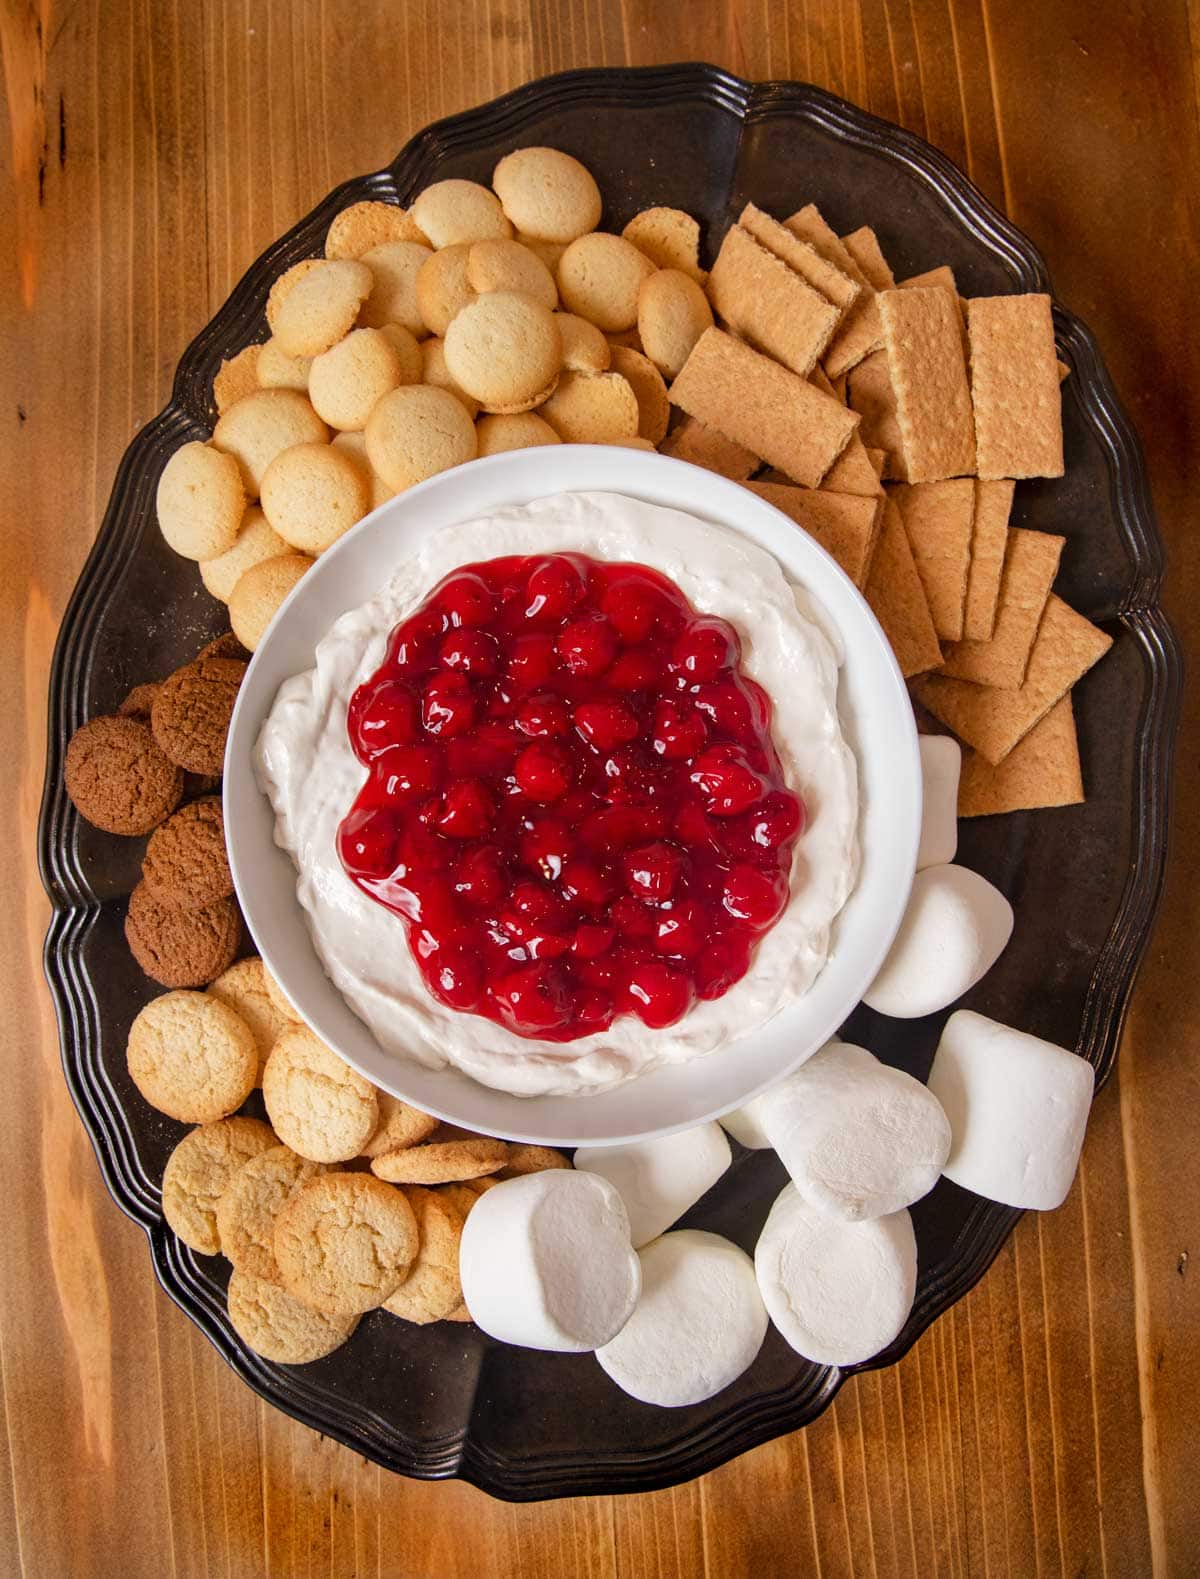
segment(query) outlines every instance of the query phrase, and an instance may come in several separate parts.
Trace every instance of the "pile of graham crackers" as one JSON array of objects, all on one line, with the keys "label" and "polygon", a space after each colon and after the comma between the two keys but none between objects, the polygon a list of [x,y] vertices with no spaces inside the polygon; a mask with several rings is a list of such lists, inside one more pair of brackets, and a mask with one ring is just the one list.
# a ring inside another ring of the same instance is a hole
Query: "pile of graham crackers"
[{"label": "pile of graham crackers", "polygon": [[1008,525],[1016,480],[1064,472],[1060,385],[1068,370],[1057,360],[1049,296],[1030,294],[961,300],[948,266],[897,283],[870,226],[840,238],[811,203],[781,223],[749,203],[724,239],[706,287],[719,326],[704,331],[669,391],[684,415],[660,448],[744,484],[810,532],[861,589],[887,636],[916,701],[965,745],[958,814],[968,816],[1078,803],[1085,798],[1070,690],[1111,645],[1111,638],[1052,593],[1065,538]]}]

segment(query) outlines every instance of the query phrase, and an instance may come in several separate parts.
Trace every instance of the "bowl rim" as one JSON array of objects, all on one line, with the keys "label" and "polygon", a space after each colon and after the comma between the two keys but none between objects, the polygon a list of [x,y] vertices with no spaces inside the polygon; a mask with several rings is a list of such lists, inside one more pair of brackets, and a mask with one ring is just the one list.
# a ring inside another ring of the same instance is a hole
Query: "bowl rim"
[{"label": "bowl rim", "polygon": [[[337,541],[290,593],[260,641],[240,690],[228,737],[223,793],[231,870],[247,924],[263,959],[306,1024],[371,1083],[449,1123],[532,1143],[566,1146],[619,1144],[673,1133],[720,1117],[784,1078],[837,1032],[870,985],[901,922],[915,864],[921,817],[921,773],[915,723],[905,685],[888,642],[860,591],[816,541],[769,503],[735,483],[675,458],[611,446],[566,445],[501,453],[443,472],[385,502]],[[888,797],[863,793],[879,776],[885,737],[869,728],[852,741],[859,774],[861,867],[855,888],[835,923],[829,959],[810,991],[750,1035],[681,1064],[661,1065],[606,1090],[563,1096],[515,1096],[456,1072],[433,1070],[383,1049],[323,971],[295,892],[295,867],[274,842],[274,817],[250,766],[253,744],[282,679],[301,670],[283,652],[319,639],[353,602],[343,588],[373,565],[366,587],[378,589],[385,564],[437,528],[533,499],[586,490],[622,493],[701,516],[764,546],[827,609],[844,643],[838,704],[847,736],[859,733],[846,714],[847,699],[875,709],[871,724],[886,730]],[[662,1116],[660,1087],[709,1085],[732,1046],[741,1065],[759,1071],[742,1083],[726,1076],[719,1096],[697,1103],[688,1090],[668,1118]],[[758,1051],[804,1021],[805,1033],[774,1058]],[[289,865],[289,904],[284,908],[267,863]],[[293,919],[301,918],[308,958],[299,970]],[[844,977],[851,984],[834,996],[827,983]],[[633,1116],[640,1107],[659,1116],[649,1124]]]}]

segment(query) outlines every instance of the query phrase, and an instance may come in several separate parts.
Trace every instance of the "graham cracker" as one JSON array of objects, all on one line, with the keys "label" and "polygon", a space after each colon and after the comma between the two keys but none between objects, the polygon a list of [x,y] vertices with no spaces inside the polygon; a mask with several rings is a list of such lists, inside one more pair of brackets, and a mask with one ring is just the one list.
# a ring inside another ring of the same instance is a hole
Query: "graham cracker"
[{"label": "graham cracker", "polygon": [[902,674],[907,679],[937,667],[941,661],[941,651],[922,585],[898,508],[892,498],[886,498],[883,507],[881,528],[868,574],[864,594],[891,645]]},{"label": "graham cracker", "polygon": [[869,461],[878,478],[882,478],[887,458],[887,452],[882,449],[866,446],[866,450]]},{"label": "graham cracker", "polygon": [[990,765],[978,752],[966,752],[962,765],[958,797],[958,816],[965,818],[1030,809],[1068,806],[1082,803],[1085,799],[1075,722],[1069,694],[1057,702],[998,765]]},{"label": "graham cracker", "polygon": [[714,310],[727,326],[756,349],[765,352],[802,377],[807,376],[830,341],[841,317],[841,311],[739,225],[728,230],[708,278],[707,293]]},{"label": "graham cracker", "polygon": [[1071,371],[1070,366],[1059,359],[1056,363],[1058,376],[1058,381],[1060,385],[1070,376]]},{"label": "graham cracker", "polygon": [[1113,644],[1110,637],[1052,593],[1048,599],[1022,685],[1016,690],[997,690],[938,675],[922,677],[913,684],[917,699],[965,743],[973,747],[992,765],[1000,763],[1008,754]]},{"label": "graham cracker", "polygon": [[951,642],[961,641],[971,546],[974,509],[974,483],[972,479],[953,479],[898,487],[894,492],[939,639]]},{"label": "graham cracker", "polygon": [[695,464],[737,482],[743,482],[761,465],[761,457],[693,417],[685,416],[660,445],[661,453]]},{"label": "graham cracker", "polygon": [[946,264],[899,281],[899,288],[905,289],[942,287],[948,289],[958,296],[957,284],[952,269]]},{"label": "graham cracker", "polygon": [[879,294],[878,301],[909,481],[917,482],[961,476],[975,471],[975,447],[972,411],[956,296],[945,288],[901,289]]},{"label": "graham cracker", "polygon": [[862,361],[847,374],[847,398],[849,407],[861,416],[859,435],[866,447],[883,451],[886,457],[882,477],[903,479],[907,477],[907,466],[897,413],[896,398],[889,370],[886,352],[880,349]]},{"label": "graham cracker", "polygon": [[855,433],[845,449],[826,474],[821,485],[821,490],[836,493],[858,495],[877,498],[882,491],[879,475],[862,440]]},{"label": "graham cracker", "polygon": [[753,481],[744,485],[788,516],[824,548],[861,590],[865,584],[875,541],[877,519],[883,500],[853,494],[811,490],[769,482]]},{"label": "graham cracker", "polygon": [[847,313],[824,358],[826,370],[832,378],[848,370],[883,344],[875,291],[846,246],[824,219],[815,205],[808,204],[784,222],[785,227],[795,235],[807,242],[823,257],[861,286],[861,293],[855,304]]},{"label": "graham cracker", "polygon": [[962,640],[949,651],[942,672],[948,676],[1002,689],[1016,689],[1023,682],[1037,631],[1058,569],[1065,538],[1052,534],[1012,528],[1009,533],[993,634],[988,641]]},{"label": "graham cracker", "polygon": [[963,635],[967,641],[987,641],[993,632],[1008,538],[1008,523],[1015,485],[1010,481],[977,481],[975,485],[975,502],[970,565],[964,614]]},{"label": "graham cracker", "polygon": [[860,296],[862,288],[859,283],[821,255],[809,242],[803,240],[779,222],[752,204],[747,204],[739,218],[738,224],[764,248],[786,264],[844,314]]},{"label": "graham cracker", "polygon": [[1064,470],[1060,389],[1050,298],[1042,293],[970,299],[968,306],[972,397],[978,436],[978,475],[987,478],[1061,477]]},{"label": "graham cracker", "polygon": [[891,269],[881,250],[876,234],[870,226],[863,226],[855,231],[841,238],[843,244],[871,286],[877,291],[894,288],[896,283]]},{"label": "graham cracker", "polygon": [[704,331],[670,389],[671,400],[690,415],[710,425],[745,448],[753,450],[801,485],[816,488],[858,426],[859,418],[803,378],[715,326]]}]

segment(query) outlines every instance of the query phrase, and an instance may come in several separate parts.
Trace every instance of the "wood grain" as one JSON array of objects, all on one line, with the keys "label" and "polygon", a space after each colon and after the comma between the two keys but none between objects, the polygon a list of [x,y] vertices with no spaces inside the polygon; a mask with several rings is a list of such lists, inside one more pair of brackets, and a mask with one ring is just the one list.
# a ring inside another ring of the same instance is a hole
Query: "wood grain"
[{"label": "wood grain", "polygon": [[752,77],[807,77],[936,141],[1043,247],[1059,294],[1091,323],[1143,436],[1173,565],[1169,599],[1191,651],[1200,650],[1195,524],[1200,406],[1193,360],[1199,174],[1196,0],[1135,0],[1116,9],[1073,0],[745,0],[664,8],[654,0],[292,0],[0,0],[5,109],[0,341],[0,477],[4,506],[0,684],[8,824],[14,832],[0,917],[5,1047],[0,1188],[7,1207],[0,1261],[0,1572],[6,1575],[244,1575],[563,1576],[1194,1574],[1200,1549],[1196,1401],[1200,1394],[1200,1061],[1200,983],[1193,967],[1200,895],[1188,869],[1200,849],[1194,734],[1183,755],[1174,869],[1162,921],[1130,1014],[1118,1079],[1097,1102],[1078,1184],[1061,1212],[1026,1219],[985,1280],[893,1370],[857,1380],[817,1424],[685,1487],[648,1496],[509,1508],[459,1484],[421,1485],[392,1478],[258,1403],[155,1287],[141,1234],[110,1204],[62,1081],[39,955],[48,915],[31,852],[44,753],[46,675],[55,631],[130,434],[162,405],[177,356],[257,252],[340,179],[380,165],[421,125],[545,73],[577,66],[705,58]]}]

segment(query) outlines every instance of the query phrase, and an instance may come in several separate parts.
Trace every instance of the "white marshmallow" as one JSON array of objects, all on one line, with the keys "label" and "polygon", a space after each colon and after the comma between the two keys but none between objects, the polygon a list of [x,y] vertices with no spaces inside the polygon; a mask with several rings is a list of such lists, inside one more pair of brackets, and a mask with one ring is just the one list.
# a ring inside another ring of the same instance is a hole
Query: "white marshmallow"
[{"label": "white marshmallow", "polygon": [[923,785],[922,823],[916,866],[918,871],[930,866],[953,861],[957,848],[957,802],[962,759],[961,745],[949,735],[920,735],[919,740]]},{"label": "white marshmallow", "polygon": [[965,1009],[952,1015],[945,1025],[930,1074],[930,1087],[944,1107],[952,1129],[952,1145],[944,1173],[957,1184],[984,1197],[1014,1207],[1048,1210],[1058,1207],[1069,1193],[1080,1155],[1094,1087],[1094,1067],[1074,1053],[1036,1037],[1009,1028]]},{"label": "white marshmallow", "polygon": [[941,1174],[951,1145],[950,1125],[938,1101],[924,1085],[903,1071],[881,1063],[866,1049],[849,1044],[832,1044],[823,1049],[783,1083],[760,1098],[762,1125],[801,1195],[816,1208],[847,1221],[861,1221],[896,1212],[928,1194]]},{"label": "white marshmallow", "polygon": [[755,1266],[760,1288],[771,1319],[792,1348],[815,1363],[846,1366],[864,1361],[888,1346],[904,1328],[914,1299],[917,1264],[916,1241],[907,1210],[859,1223],[841,1221],[815,1209],[789,1183],[780,1194],[770,1212],[756,1248]]},{"label": "white marshmallow", "polygon": [[715,1234],[684,1229],[660,1237],[641,1251],[642,1294],[632,1315],[617,1337],[596,1351],[596,1359],[622,1390],[641,1401],[665,1407],[679,1407],[701,1402],[730,1385],[755,1361],[766,1332],[768,1319],[751,1260],[738,1246]]},{"label": "white marshmallow", "polygon": [[616,1336],[635,1307],[641,1286],[641,1265],[630,1243],[628,1219],[619,1194],[606,1180],[590,1173],[557,1169],[521,1176],[498,1184],[478,1198],[465,1222],[460,1247],[460,1271],[464,1298],[475,1322],[493,1337],[524,1347],[570,1352],[590,1351]]},{"label": "white marshmallow", "polygon": [[879,1013],[902,1019],[917,1018],[947,1007],[983,978],[1007,945],[1013,926],[1013,911],[1007,899],[982,876],[960,865],[944,864],[926,868],[916,874],[904,918],[887,957],[863,1001]]},{"label": "white marshmallow", "polygon": [[717,1123],[711,1122],[674,1134],[624,1145],[579,1148],[575,1155],[575,1166],[605,1178],[619,1192],[628,1214],[633,1247],[641,1248],[669,1228],[714,1185],[730,1165],[731,1153],[728,1141]]},{"label": "white marshmallow", "polygon": [[[766,1099],[777,1087],[772,1087],[742,1107],[721,1116],[718,1121],[725,1130],[747,1149],[769,1149],[773,1145],[763,1125],[763,1115]],[[833,1037],[818,1052],[839,1045],[839,1038]],[[786,1084],[790,1076],[779,1084]]]}]

